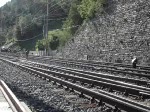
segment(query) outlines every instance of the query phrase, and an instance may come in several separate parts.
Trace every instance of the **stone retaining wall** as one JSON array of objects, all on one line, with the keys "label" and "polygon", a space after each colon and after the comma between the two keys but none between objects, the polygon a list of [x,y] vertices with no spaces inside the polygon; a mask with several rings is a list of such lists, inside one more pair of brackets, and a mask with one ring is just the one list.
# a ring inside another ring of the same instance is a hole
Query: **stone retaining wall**
[{"label": "stone retaining wall", "polygon": [[82,30],[76,34],[76,36],[71,39],[70,40],[62,50],[62,53],[59,53],[62,57],[67,58],[82,59],[87,55],[89,60],[99,60],[113,62],[117,62],[130,63],[132,58],[135,54],[139,59],[139,63],[142,64],[146,64],[150,63],[150,55],[149,57],[150,51],[150,1],[148,0],[109,0],[108,4],[104,5],[104,9],[103,13],[97,13],[95,18],[85,24],[81,27]]}]

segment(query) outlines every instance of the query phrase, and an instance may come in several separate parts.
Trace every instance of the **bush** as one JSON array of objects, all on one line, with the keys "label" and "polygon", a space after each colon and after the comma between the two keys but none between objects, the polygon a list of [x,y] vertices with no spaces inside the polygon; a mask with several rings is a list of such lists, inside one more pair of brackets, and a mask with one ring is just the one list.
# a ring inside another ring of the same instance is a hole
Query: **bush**
[{"label": "bush", "polygon": [[38,40],[36,44],[36,49],[39,50],[44,50],[45,49],[45,45],[44,40]]},{"label": "bush", "polygon": [[51,49],[51,50],[55,50],[59,47],[60,47],[64,46],[67,41],[70,37],[71,35],[65,30],[55,30],[53,31],[49,31],[48,35],[48,39],[44,39],[40,40],[36,43],[36,49],[39,50],[44,50],[45,48],[48,49],[48,45]]},{"label": "bush", "polygon": [[[94,16],[95,12],[98,11],[99,8],[104,4],[105,0],[76,0],[74,1],[73,1],[69,11],[68,17],[67,17],[66,21],[64,21],[63,25],[62,30],[59,30],[49,31],[48,36],[48,38],[45,43],[47,43],[43,45],[47,48],[48,45],[51,49],[51,50],[55,50],[59,47],[61,47],[65,45],[65,44],[70,38],[77,30],[79,26],[80,25],[86,20]],[[39,44],[40,46],[40,43],[36,43]]]},{"label": "bush", "polygon": [[56,50],[59,46],[59,41],[60,43],[59,37],[55,36],[53,36],[52,40],[50,42],[50,46],[51,50]]},{"label": "bush", "polygon": [[49,45],[52,50],[56,50],[59,46],[60,47],[64,46],[67,41],[71,35],[70,36],[70,32],[69,34],[66,30],[56,30],[52,31],[49,31],[49,35],[47,36],[49,36],[49,40],[48,40],[50,45]]},{"label": "bush", "polygon": [[99,8],[103,7],[102,6],[105,2],[105,0],[82,0],[81,5],[78,6],[78,10],[82,18],[87,19],[92,18],[94,16],[95,12],[97,12]]},{"label": "bush", "polygon": [[64,23],[63,25],[63,29],[64,27],[66,31],[71,34],[74,34],[78,28],[79,27],[74,27],[72,26],[81,25],[83,21],[83,19],[81,17],[79,12],[78,11],[78,5],[81,3],[77,0],[73,2],[69,11],[68,17]]}]

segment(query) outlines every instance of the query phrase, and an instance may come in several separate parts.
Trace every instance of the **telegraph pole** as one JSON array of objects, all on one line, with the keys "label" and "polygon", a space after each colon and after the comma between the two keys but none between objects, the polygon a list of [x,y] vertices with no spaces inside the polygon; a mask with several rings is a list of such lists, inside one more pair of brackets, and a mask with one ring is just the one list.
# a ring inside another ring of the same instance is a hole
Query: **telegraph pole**
[{"label": "telegraph pole", "polygon": [[0,16],[1,22],[0,20],[1,24],[1,29],[0,33],[3,33],[3,14],[1,9]]},{"label": "telegraph pole", "polygon": [[[44,14],[44,19],[43,24],[44,22],[43,27],[43,35],[45,41],[46,39],[46,26],[45,28],[46,24],[46,16]],[[44,55],[46,55],[46,47],[45,45],[44,51]],[[46,46],[46,43],[45,44]]]},{"label": "telegraph pole", "polygon": [[[46,39],[48,39],[48,22],[49,10],[49,0],[47,0],[47,11],[46,24]],[[49,44],[48,42],[46,53],[46,55],[49,55]]]}]

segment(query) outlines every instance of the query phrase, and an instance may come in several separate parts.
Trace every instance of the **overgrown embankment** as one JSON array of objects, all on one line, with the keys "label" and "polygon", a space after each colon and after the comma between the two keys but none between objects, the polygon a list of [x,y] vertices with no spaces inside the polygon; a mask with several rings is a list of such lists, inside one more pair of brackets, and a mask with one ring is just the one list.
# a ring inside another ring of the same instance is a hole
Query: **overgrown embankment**
[{"label": "overgrown embankment", "polygon": [[48,39],[44,39],[37,42],[36,47],[37,49],[42,50],[46,48],[47,50],[48,48],[48,47],[52,50],[56,50],[61,49],[65,45],[68,40],[72,38],[72,37],[77,31],[83,23],[89,20],[95,16],[95,13],[99,11],[99,9],[102,9],[103,5],[103,3],[104,5],[106,0],[73,0],[71,4],[71,6],[69,10],[68,16],[64,22],[62,28],[56,30],[50,31],[49,32]]},{"label": "overgrown embankment", "polygon": [[125,1],[123,0],[117,1],[119,0],[112,0],[114,1],[109,1],[103,5],[103,9],[102,13],[100,8],[98,13],[96,13],[95,17],[87,22],[81,27],[79,32],[74,36],[74,41],[70,40],[63,50],[63,52],[58,55],[67,58],[82,59],[87,55],[90,60],[99,60],[111,62],[117,62],[130,63],[133,56],[137,56],[140,64],[150,64],[150,32],[150,5],[149,1],[145,0],[140,1],[136,0]]},{"label": "overgrown embankment", "polygon": [[[0,44],[9,43],[10,40],[15,40],[22,49],[24,48],[27,49],[34,50],[35,48],[36,41],[39,39],[42,39],[45,32],[43,34],[43,30],[45,30],[46,17],[47,19],[48,18],[49,23],[48,26],[49,30],[55,29],[57,28],[61,28],[63,19],[67,17],[70,4],[70,0],[64,0],[66,1],[60,0],[34,0],[11,0],[11,1],[7,3],[7,4],[0,8],[0,20],[1,24],[0,25],[0,29],[2,29],[2,34],[0,31],[0,40],[4,39],[4,42]],[[47,3],[49,7],[48,13],[49,11],[49,16],[47,17]]]}]

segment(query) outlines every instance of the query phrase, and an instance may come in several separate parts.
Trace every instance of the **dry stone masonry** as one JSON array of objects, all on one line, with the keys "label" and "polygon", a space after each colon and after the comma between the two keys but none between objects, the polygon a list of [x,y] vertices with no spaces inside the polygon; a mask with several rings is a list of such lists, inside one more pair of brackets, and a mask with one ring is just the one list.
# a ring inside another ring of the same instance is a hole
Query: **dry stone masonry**
[{"label": "dry stone masonry", "polygon": [[102,13],[97,12],[96,17],[93,19],[83,24],[80,28],[77,33],[66,45],[62,51],[61,56],[65,58],[82,59],[86,56],[87,56],[89,60],[98,60],[112,62],[117,62],[130,63],[133,56],[137,56],[139,59],[139,63],[147,65],[150,64],[150,56],[149,58],[150,50],[150,0],[108,0],[107,4],[105,4]]}]

